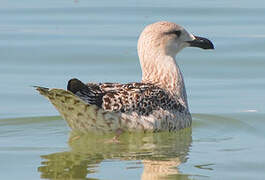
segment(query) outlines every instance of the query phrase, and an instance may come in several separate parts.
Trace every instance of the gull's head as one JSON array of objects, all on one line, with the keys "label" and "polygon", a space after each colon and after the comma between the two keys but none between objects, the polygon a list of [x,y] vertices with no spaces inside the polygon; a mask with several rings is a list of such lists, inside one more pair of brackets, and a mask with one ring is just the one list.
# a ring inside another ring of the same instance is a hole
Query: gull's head
[{"label": "gull's head", "polygon": [[157,22],[153,24],[146,26],[139,38],[138,43],[138,51],[140,59],[145,58],[140,56],[156,56],[163,55],[176,57],[174,56],[185,47],[196,47],[204,49],[214,49],[214,46],[211,41],[205,38],[201,37],[195,36],[189,32],[179,25],[169,22],[163,21],[161,22]]}]

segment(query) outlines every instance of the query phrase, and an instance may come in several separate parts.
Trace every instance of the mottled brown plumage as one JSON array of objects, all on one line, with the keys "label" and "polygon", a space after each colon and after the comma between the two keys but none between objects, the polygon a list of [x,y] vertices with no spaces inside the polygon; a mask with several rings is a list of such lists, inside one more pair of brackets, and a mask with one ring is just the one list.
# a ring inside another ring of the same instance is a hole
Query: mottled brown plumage
[{"label": "mottled brown plumage", "polygon": [[[185,110],[185,107],[175,100],[175,98],[164,90],[152,84],[138,83],[130,83],[126,84],[110,83],[88,84],[86,85],[77,79],[71,79],[68,84],[68,90],[72,92],[79,97],[84,101],[89,104],[93,104],[106,111],[114,112],[119,113],[130,113],[134,112],[140,115],[149,116],[152,112],[161,108],[162,109],[170,111],[175,110],[182,112]],[[72,88],[74,84],[79,84],[79,90]]]}]

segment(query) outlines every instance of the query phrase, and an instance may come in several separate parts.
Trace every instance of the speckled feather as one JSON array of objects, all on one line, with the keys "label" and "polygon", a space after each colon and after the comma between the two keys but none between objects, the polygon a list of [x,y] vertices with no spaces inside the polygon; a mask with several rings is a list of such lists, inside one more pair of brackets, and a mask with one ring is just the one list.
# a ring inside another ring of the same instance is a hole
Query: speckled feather
[{"label": "speckled feather", "polygon": [[[126,84],[110,83],[88,84],[86,85],[77,79],[71,79],[68,84],[68,90],[72,92],[86,102],[86,103],[96,105],[106,111],[114,112],[119,113],[130,113],[134,112],[140,115],[146,116],[150,115],[154,111],[160,109],[171,111],[171,110],[182,112],[185,110],[185,107],[175,100],[176,97],[171,97],[171,95],[164,90],[156,86],[151,84],[139,83],[130,83]],[[80,87],[79,90],[71,88],[74,86]]]}]

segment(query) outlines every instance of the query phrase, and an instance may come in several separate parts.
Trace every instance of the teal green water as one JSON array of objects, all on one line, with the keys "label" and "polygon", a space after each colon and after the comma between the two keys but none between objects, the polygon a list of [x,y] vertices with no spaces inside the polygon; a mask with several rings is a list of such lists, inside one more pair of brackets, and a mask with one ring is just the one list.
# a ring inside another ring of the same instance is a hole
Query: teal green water
[{"label": "teal green water", "polygon": [[[151,179],[160,179],[164,177],[171,179],[265,179],[265,135],[264,131],[265,123],[265,53],[264,49],[265,31],[265,4],[262,0],[220,1],[205,0],[193,1],[150,1],[118,1],[50,0],[42,1],[38,0],[14,1],[2,0],[0,10],[0,157],[0,179]],[[49,102],[38,94],[31,86],[36,85],[51,87],[65,88],[67,81],[71,78],[76,77],[86,82],[125,82],[140,81],[141,75],[136,49],[138,35],[146,25],[159,20],[166,20],[178,23],[196,35],[207,37],[214,42],[216,49],[212,51],[188,48],[184,50],[177,56],[177,60],[184,74],[189,103],[193,118],[193,127],[176,133],[140,134],[123,134],[120,144],[111,144],[105,143],[112,135],[102,136],[90,134],[82,135],[71,132],[67,126]]]}]

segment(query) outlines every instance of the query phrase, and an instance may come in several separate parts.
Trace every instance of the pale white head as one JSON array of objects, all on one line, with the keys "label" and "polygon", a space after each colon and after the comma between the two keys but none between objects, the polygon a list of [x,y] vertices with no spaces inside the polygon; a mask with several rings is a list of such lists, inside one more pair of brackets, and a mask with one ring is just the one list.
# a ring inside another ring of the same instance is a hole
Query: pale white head
[{"label": "pale white head", "polygon": [[165,21],[161,21],[147,26],[145,28],[141,34],[138,41],[138,53],[141,60],[146,59],[141,56],[151,55],[154,54],[158,55],[161,54],[167,56],[171,56],[175,57],[177,53],[186,47],[198,47],[204,49],[214,49],[214,47],[210,40],[201,37],[195,36],[187,31],[181,26],[174,23]]},{"label": "pale white head", "polygon": [[187,47],[198,47],[204,49],[214,49],[214,47],[210,40],[201,37],[195,36],[187,31],[181,26],[171,22],[162,21],[146,26],[141,34],[138,41],[138,53],[142,69],[142,80],[143,82],[156,84],[163,88],[164,88],[175,94],[182,96],[186,96],[185,93],[185,89],[182,75],[175,60],[176,54],[184,48]]}]

